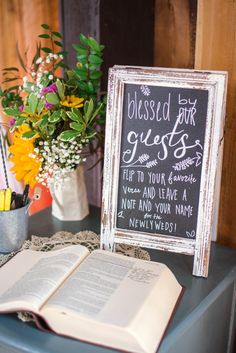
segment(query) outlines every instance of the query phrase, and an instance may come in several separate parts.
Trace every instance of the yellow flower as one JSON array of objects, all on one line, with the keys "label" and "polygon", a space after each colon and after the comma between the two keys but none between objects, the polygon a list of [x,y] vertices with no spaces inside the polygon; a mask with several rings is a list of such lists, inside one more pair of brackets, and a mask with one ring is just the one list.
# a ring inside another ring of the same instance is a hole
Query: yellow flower
[{"label": "yellow flower", "polygon": [[61,101],[60,102],[61,105],[72,108],[79,108],[83,106],[83,104],[84,98],[80,98],[73,95],[69,96],[65,96],[65,98]]},{"label": "yellow flower", "polygon": [[9,159],[14,165],[11,169],[15,174],[18,181],[23,180],[24,184],[29,184],[32,188],[36,183],[37,181],[35,177],[39,174],[39,170],[41,166],[41,162],[37,156],[34,151],[34,142],[37,136],[31,139],[23,139],[22,136],[25,132],[30,131],[30,129],[27,125],[23,125],[15,131],[13,140],[13,144],[9,147],[9,151],[10,151],[12,155]]}]

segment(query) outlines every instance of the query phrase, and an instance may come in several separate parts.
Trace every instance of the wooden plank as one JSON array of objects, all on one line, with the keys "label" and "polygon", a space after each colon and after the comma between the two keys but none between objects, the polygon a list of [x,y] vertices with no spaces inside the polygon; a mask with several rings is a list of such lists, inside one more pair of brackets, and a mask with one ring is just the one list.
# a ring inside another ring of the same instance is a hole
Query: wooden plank
[{"label": "wooden plank", "polygon": [[[108,68],[116,64],[123,64],[151,66],[153,63],[153,38],[154,16],[154,4],[155,0],[121,0],[117,1],[103,0],[60,0],[61,11],[62,15],[62,25],[65,42],[65,48],[69,53],[69,65],[76,63],[71,44],[78,42],[79,34],[82,33],[95,37],[100,43],[105,45],[104,56],[104,63],[102,67],[103,74],[101,91],[107,90],[107,84]],[[88,194],[90,203],[97,206],[101,206],[101,182],[102,178],[101,163],[94,168],[86,172],[86,182],[88,186]],[[96,157],[92,156],[86,162],[85,169],[96,163]]]},{"label": "wooden plank", "polygon": [[198,14],[196,38],[195,68],[208,70],[227,70],[229,74],[226,121],[225,125],[223,165],[219,214],[218,233],[218,239],[220,243],[231,246],[236,247],[236,224],[235,220],[236,208],[236,145],[235,141],[236,131],[236,68],[235,64],[236,60],[236,28],[235,24],[236,10],[236,2],[232,0],[207,0],[209,1],[198,0]]},{"label": "wooden plank", "polygon": [[[97,40],[99,40],[99,0],[60,0],[60,4],[63,38],[64,36],[64,47],[68,54],[68,66],[73,67],[76,63],[76,56],[72,44],[75,44],[79,42],[79,34],[82,33],[93,37]],[[100,206],[101,200],[101,190],[102,168],[100,163],[93,167],[97,162],[100,156],[93,155],[88,157],[85,163],[85,177],[89,203],[96,206]]]},{"label": "wooden plank", "polygon": [[196,22],[197,0],[172,0],[166,1],[160,0],[156,0],[155,5],[155,27],[154,31],[155,35],[154,46],[154,66],[187,68],[193,68],[194,64],[195,36]]},{"label": "wooden plank", "polygon": [[[36,41],[38,40],[37,35],[43,33],[43,29],[39,26],[43,23],[47,23],[53,27],[56,32],[59,28],[59,12],[57,0],[53,0],[49,1],[45,0],[2,0],[0,3],[0,14],[1,18],[0,29],[0,45],[2,49],[0,57],[0,67],[2,68],[12,66],[19,66],[18,60],[16,54],[16,44],[17,42],[22,55],[28,49],[29,62],[34,54]],[[22,74],[26,74],[23,71]]]}]

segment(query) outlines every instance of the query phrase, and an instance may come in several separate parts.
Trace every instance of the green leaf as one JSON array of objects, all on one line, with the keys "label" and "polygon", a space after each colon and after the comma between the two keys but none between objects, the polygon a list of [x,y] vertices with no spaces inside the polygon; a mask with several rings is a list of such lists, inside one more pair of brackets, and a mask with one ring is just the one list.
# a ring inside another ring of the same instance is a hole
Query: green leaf
[{"label": "green leaf", "polygon": [[88,122],[92,114],[94,108],[94,104],[92,99],[89,99],[91,100],[85,102],[84,107],[85,118],[86,122]]},{"label": "green leaf", "polygon": [[58,79],[56,80],[56,84],[59,96],[61,99],[62,100],[63,100],[65,95],[64,94],[64,86],[62,82]]},{"label": "green leaf", "polygon": [[43,109],[45,104],[45,100],[41,98],[39,101],[37,109],[38,110],[38,114],[40,114],[41,113]]},{"label": "green leaf", "polygon": [[91,55],[93,54],[89,55],[89,59],[90,63],[100,65],[103,61],[99,56],[95,55]]},{"label": "green leaf", "polygon": [[41,50],[47,53],[52,53],[52,50],[50,48],[46,47],[42,47]]},{"label": "green leaf", "polygon": [[61,111],[59,110],[55,111],[54,111],[51,116],[50,115],[48,121],[51,123],[55,123],[61,120]]},{"label": "green leaf", "polygon": [[16,45],[16,48],[17,56],[20,62],[21,66],[24,70],[26,73],[27,71],[27,69],[25,64],[20,54],[19,48],[17,43]]},{"label": "green leaf", "polygon": [[28,103],[29,109],[31,113],[35,113],[38,103],[38,99],[36,95],[37,94],[31,93],[28,98]]},{"label": "green leaf", "polygon": [[[74,121],[77,121],[81,120],[82,114],[81,114],[78,109],[73,109],[73,111],[67,111],[66,113],[70,119]],[[77,113],[79,112],[79,114]]]},{"label": "green leaf", "polygon": [[60,67],[61,67],[65,69],[69,68],[68,67],[63,61],[59,61],[55,66],[55,68]]},{"label": "green leaf", "polygon": [[74,71],[78,77],[82,80],[86,80],[87,78],[87,71],[85,69],[81,69],[75,68]]},{"label": "green leaf", "polygon": [[54,31],[52,31],[52,34],[57,37],[59,38],[63,38],[62,37],[61,33]]},{"label": "green leaf", "polygon": [[55,126],[51,124],[50,126],[48,123],[47,128],[47,134],[50,136],[52,136],[55,130]]},{"label": "green leaf", "polygon": [[4,111],[4,113],[8,116],[12,116],[16,117],[20,115],[20,113],[18,109],[9,108],[5,108]]},{"label": "green leaf", "polygon": [[15,67],[10,67],[2,69],[2,71],[19,71],[19,69]]},{"label": "green leaf", "polygon": [[85,66],[87,64],[88,60],[87,56],[81,55],[79,55],[75,58],[77,58],[78,62],[84,65]]},{"label": "green leaf", "polygon": [[48,103],[55,105],[59,103],[59,99],[56,93],[47,93],[46,95],[46,99]]},{"label": "green leaf", "polygon": [[48,24],[44,23],[45,24],[41,24],[41,27],[45,29],[49,29],[50,28]]},{"label": "green leaf", "polygon": [[46,126],[48,122],[48,117],[49,119],[48,115],[44,115],[41,120],[39,127],[42,129]]},{"label": "green leaf", "polygon": [[81,43],[86,46],[88,45],[88,39],[85,35],[81,34],[80,34],[79,38]]},{"label": "green leaf", "polygon": [[11,82],[16,80],[19,78],[14,77],[16,78],[6,78],[6,79],[2,81],[2,83]]},{"label": "green leaf", "polygon": [[96,51],[100,51],[100,46],[96,40],[94,38],[90,37],[88,39],[88,44],[92,49]]},{"label": "green leaf", "polygon": [[90,118],[90,123],[94,120],[102,108],[103,108],[104,104],[102,102],[97,109],[96,109],[92,115],[91,120]]},{"label": "green leaf", "polygon": [[32,139],[35,135],[36,137],[37,131],[28,131],[26,132],[23,134],[22,133],[22,138],[25,139]]},{"label": "green leaf", "polygon": [[26,119],[26,117],[20,116],[18,117],[17,118],[15,124],[16,128],[17,127],[23,124]]},{"label": "green leaf", "polygon": [[41,34],[39,35],[38,36],[38,37],[43,38],[49,38],[51,37],[47,34]]},{"label": "green leaf", "polygon": [[74,44],[72,45],[73,47],[76,51],[78,55],[80,55],[87,56],[88,52],[89,51],[85,48],[84,48],[77,44]]},{"label": "green leaf", "polygon": [[60,110],[61,116],[61,117],[65,122],[67,120],[67,116],[66,112],[62,109]]},{"label": "green leaf", "polygon": [[87,138],[90,139],[94,137],[97,133],[98,132],[94,132],[89,135],[87,135]]},{"label": "green leaf", "polygon": [[100,71],[95,71],[90,74],[90,79],[95,80],[101,78],[102,74],[102,72]]},{"label": "green leaf", "polygon": [[96,91],[91,81],[89,81],[88,84],[88,89],[90,94],[95,94],[96,92]]},{"label": "green leaf", "polygon": [[62,43],[58,41],[54,41],[55,44],[60,47],[63,47]]},{"label": "green leaf", "polygon": [[75,122],[71,122],[73,123],[70,123],[70,127],[75,130],[79,132],[81,132],[83,129],[83,125],[79,123]]},{"label": "green leaf", "polygon": [[67,51],[63,51],[64,50],[57,52],[58,55],[62,55],[65,56],[69,53]]},{"label": "green leaf", "polygon": [[64,131],[60,134],[58,138],[63,141],[70,141],[75,139],[79,134],[79,132],[77,131],[70,130],[66,130]]}]

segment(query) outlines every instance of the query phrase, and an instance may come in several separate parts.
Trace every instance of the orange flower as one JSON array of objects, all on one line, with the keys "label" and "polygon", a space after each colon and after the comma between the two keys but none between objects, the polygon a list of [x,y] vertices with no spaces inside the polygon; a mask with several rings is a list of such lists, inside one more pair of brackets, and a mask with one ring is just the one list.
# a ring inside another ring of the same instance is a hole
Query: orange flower
[{"label": "orange flower", "polygon": [[41,166],[41,162],[38,155],[34,152],[34,142],[37,137],[37,135],[31,139],[23,139],[22,136],[25,132],[30,131],[30,129],[27,125],[23,125],[15,131],[13,139],[13,144],[8,148],[11,153],[11,157],[8,159],[15,165],[11,169],[15,174],[17,180],[23,180],[24,184],[29,184],[32,188],[36,183],[37,181],[35,177],[39,174],[39,170]]}]

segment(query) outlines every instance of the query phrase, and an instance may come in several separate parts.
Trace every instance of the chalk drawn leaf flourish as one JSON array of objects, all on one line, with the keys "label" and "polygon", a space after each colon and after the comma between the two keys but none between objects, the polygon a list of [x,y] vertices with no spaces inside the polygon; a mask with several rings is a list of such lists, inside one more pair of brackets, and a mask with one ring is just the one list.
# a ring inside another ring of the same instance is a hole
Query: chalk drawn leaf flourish
[{"label": "chalk drawn leaf flourish", "polygon": [[190,157],[189,157],[186,159],[177,163],[175,163],[174,167],[173,165],[173,169],[177,171],[184,170],[186,169],[195,163],[196,168],[197,167],[201,164],[202,158],[202,153],[200,152],[196,152],[196,156],[192,158]]},{"label": "chalk drawn leaf flourish", "polygon": [[157,165],[158,163],[156,159],[155,159],[151,161],[148,161],[146,164],[147,169],[148,168],[150,168]]},{"label": "chalk drawn leaf flourish", "polygon": [[143,94],[143,95],[148,96],[149,96],[151,92],[148,86],[146,85],[142,85],[141,84],[140,89]]}]

